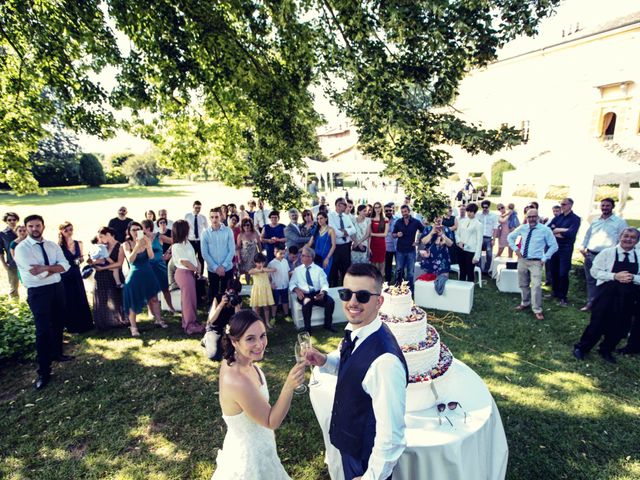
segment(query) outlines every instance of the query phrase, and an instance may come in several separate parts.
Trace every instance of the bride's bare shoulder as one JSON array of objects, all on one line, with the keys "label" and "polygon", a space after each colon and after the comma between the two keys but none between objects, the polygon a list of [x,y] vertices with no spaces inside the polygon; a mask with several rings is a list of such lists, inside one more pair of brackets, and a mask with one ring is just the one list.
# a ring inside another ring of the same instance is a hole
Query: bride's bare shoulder
[{"label": "bride's bare shoulder", "polygon": [[248,389],[252,390],[255,389],[254,381],[243,371],[239,368],[237,364],[228,365],[225,363],[221,366],[220,373],[220,380],[219,378],[220,387],[227,389],[230,391],[236,391],[240,390],[243,391]]}]

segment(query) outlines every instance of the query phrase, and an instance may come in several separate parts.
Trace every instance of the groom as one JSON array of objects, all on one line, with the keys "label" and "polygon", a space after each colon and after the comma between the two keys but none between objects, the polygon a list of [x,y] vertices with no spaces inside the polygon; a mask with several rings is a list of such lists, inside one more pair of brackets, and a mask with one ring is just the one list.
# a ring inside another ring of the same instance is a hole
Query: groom
[{"label": "groom", "polygon": [[408,371],[404,357],[394,337],[377,315],[383,301],[381,294],[383,280],[379,271],[373,264],[351,264],[346,273],[343,286],[339,293],[348,322],[340,349],[326,356],[313,348],[305,355],[309,364],[320,366],[323,372],[338,375],[330,426],[330,441],[340,451],[346,480],[358,479],[377,480],[390,479],[394,467],[406,446],[404,420]]}]

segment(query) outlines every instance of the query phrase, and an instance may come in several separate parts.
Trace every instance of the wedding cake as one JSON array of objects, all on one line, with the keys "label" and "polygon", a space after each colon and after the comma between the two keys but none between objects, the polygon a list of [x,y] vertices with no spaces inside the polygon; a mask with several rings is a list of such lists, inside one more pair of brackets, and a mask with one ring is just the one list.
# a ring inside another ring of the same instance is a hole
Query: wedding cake
[{"label": "wedding cake", "polygon": [[384,301],[380,310],[380,318],[392,332],[403,352],[407,364],[409,375],[409,385],[407,393],[407,411],[413,411],[422,410],[433,406],[436,402],[438,395],[436,386],[441,378],[448,370],[453,360],[453,356],[447,347],[441,341],[438,333],[434,327],[428,324],[426,311],[414,306],[409,286],[405,282],[398,286],[392,286],[384,285],[382,294]]}]

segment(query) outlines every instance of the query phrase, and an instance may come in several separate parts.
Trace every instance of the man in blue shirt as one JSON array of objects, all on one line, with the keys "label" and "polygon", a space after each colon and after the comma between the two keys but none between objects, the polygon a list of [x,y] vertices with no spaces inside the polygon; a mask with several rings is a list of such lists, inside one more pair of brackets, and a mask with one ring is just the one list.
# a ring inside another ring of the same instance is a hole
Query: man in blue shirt
[{"label": "man in blue shirt", "polygon": [[406,279],[412,292],[413,292],[414,271],[416,258],[416,235],[421,232],[423,226],[421,222],[411,216],[409,205],[403,205],[401,208],[402,217],[396,222],[393,231],[393,238],[397,239],[396,252],[396,282]]},{"label": "man in blue shirt", "polygon": [[581,219],[576,214],[572,212],[573,200],[569,198],[565,198],[560,202],[561,213],[552,220],[548,225],[553,232],[558,244],[558,251],[551,258],[551,271],[553,296],[559,300],[559,305],[564,307],[568,306],[567,297],[569,286],[569,275],[571,268],[571,259],[576,238],[580,225]]},{"label": "man in blue shirt", "polygon": [[604,249],[616,245],[620,236],[624,230],[628,226],[626,221],[612,213],[616,202],[611,198],[606,198],[601,201],[600,206],[602,215],[591,223],[585,235],[580,251],[584,257],[584,268],[587,287],[588,299],[586,305],[581,308],[581,311],[590,311],[594,298],[596,290],[596,281],[590,273],[594,258]]},{"label": "man in blue shirt", "polygon": [[233,277],[233,257],[235,254],[235,246],[232,230],[221,222],[221,210],[219,207],[211,210],[210,215],[211,223],[211,227],[206,229],[202,235],[201,243],[202,253],[207,266],[209,284],[208,297],[209,304],[211,304],[215,298],[220,301],[222,294],[226,291],[228,283]]},{"label": "man in blue shirt", "polygon": [[[537,320],[545,320],[542,311],[542,289],[541,291],[543,264],[559,249],[553,232],[547,227],[539,223],[538,210],[531,208],[526,212],[526,222],[510,233],[507,238],[510,247],[516,254],[518,258],[518,272],[519,286],[521,290],[521,302],[515,309],[521,311],[531,307]],[[514,243],[519,236],[522,240],[519,247]]]}]

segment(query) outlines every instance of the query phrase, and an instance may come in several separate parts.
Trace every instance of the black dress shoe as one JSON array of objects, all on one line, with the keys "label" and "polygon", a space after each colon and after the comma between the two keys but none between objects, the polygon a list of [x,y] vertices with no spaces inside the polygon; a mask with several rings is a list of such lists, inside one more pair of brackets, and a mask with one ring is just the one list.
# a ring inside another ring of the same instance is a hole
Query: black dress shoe
[{"label": "black dress shoe", "polygon": [[338,331],[332,326],[325,326],[324,328],[329,331],[333,333],[337,333]]},{"label": "black dress shoe", "polygon": [[57,362],[66,362],[70,361],[75,360],[75,356],[68,355],[64,355],[64,354],[54,358],[53,360]]},{"label": "black dress shoe", "polygon": [[576,359],[580,360],[584,360],[585,356],[584,352],[580,349],[576,347],[573,350],[573,355]]},{"label": "black dress shoe", "polygon": [[47,377],[41,376],[39,375],[34,385],[35,389],[39,391],[40,390],[44,389],[49,382],[50,378],[51,377]]},{"label": "black dress shoe", "polygon": [[617,361],[610,352],[604,352],[600,351],[599,354],[604,360],[610,363],[614,363],[613,364],[617,363]]}]

